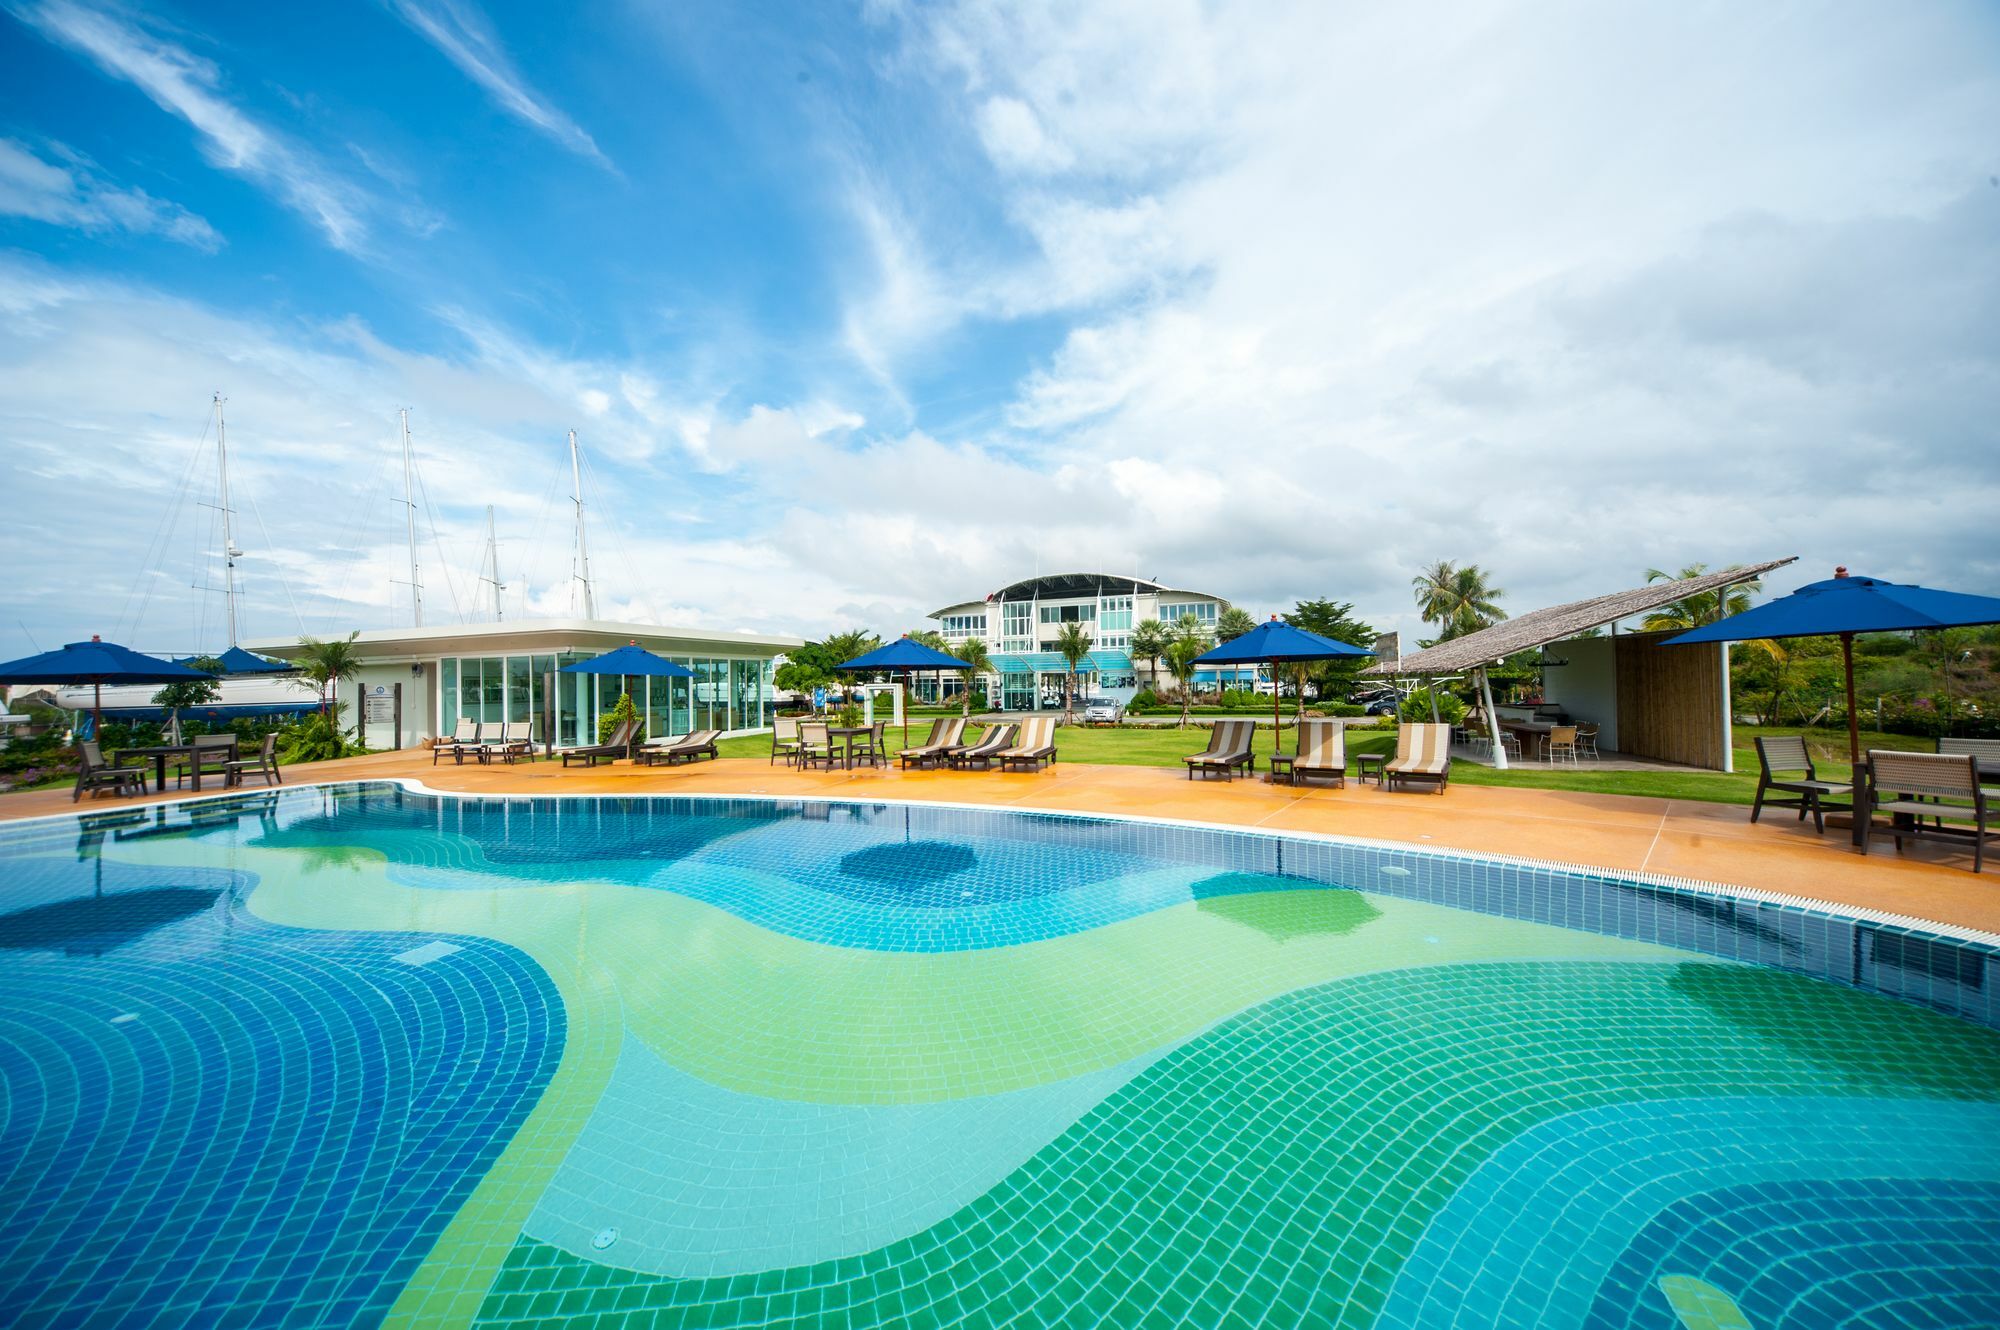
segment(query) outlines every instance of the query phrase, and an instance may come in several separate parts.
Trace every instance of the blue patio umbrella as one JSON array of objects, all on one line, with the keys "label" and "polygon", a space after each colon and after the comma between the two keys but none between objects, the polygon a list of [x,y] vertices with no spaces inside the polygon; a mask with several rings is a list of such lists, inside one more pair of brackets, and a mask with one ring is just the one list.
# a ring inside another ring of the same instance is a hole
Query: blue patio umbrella
[{"label": "blue patio umbrella", "polygon": [[[920,670],[970,670],[967,662],[918,642],[907,635],[834,667],[841,670],[889,672],[906,676]],[[904,740],[908,746],[908,713],[905,709]]]},{"label": "blue patio umbrella", "polygon": [[[213,659],[222,667],[216,672],[223,677],[236,677],[266,675],[295,672],[300,668],[296,665],[261,657],[238,646],[232,646]],[[202,657],[187,657],[175,663],[199,669],[196,663]]]},{"label": "blue patio umbrella", "polygon": [[[1212,648],[1196,658],[1196,664],[1269,664],[1273,666],[1274,752],[1281,745],[1280,726],[1281,705],[1275,667],[1280,664],[1295,664],[1340,658],[1367,657],[1376,653],[1292,625],[1273,615],[1269,621],[1236,638]],[[1297,704],[1302,713],[1303,688]]]},{"label": "blue patio umbrella", "polygon": [[89,642],[70,643],[54,651],[0,664],[0,684],[89,684],[93,686],[93,722],[101,724],[101,687],[105,684],[173,683],[214,677],[206,672],[144,654],[94,636]]},{"label": "blue patio umbrella", "polygon": [[634,675],[676,678],[695,678],[694,671],[639,647],[633,641],[624,646],[585,661],[577,662],[561,667],[557,673],[616,675]]},{"label": "blue patio umbrella", "polygon": [[1856,633],[1946,628],[2000,623],[2000,598],[1935,590],[1868,577],[1852,576],[1841,566],[1833,578],[1803,586],[1791,594],[1666,640],[1666,646],[1810,636],[1838,635],[1842,641],[1851,761],[1859,763],[1859,749],[1852,647]]}]

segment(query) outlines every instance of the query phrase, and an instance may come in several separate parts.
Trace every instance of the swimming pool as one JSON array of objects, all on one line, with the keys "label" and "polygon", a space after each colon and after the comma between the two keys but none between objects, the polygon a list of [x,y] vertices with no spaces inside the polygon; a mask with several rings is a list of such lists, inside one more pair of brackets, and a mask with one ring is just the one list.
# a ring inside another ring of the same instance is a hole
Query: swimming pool
[{"label": "swimming pool", "polygon": [[807,801],[450,797],[384,785],[309,788],[0,828],[0,1305],[14,1325],[783,1325],[1886,1326],[2000,1324],[2000,1024],[1993,948],[1901,926],[1557,868],[1323,839],[1004,811]]}]

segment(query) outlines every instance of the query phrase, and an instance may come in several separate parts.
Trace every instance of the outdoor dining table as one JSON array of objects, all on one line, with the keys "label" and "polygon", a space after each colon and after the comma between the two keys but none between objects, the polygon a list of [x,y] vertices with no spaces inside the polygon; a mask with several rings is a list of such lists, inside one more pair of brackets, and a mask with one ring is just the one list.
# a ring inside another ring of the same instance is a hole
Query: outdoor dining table
[{"label": "outdoor dining table", "polygon": [[830,725],[827,732],[830,740],[839,739],[843,744],[843,769],[851,768],[854,755],[854,742],[857,737],[872,734],[872,727],[867,725],[855,726],[834,726]]},{"label": "outdoor dining table", "polygon": [[1541,758],[1546,746],[1548,735],[1557,727],[1551,722],[1500,720],[1499,727],[1514,734],[1520,740],[1523,759]]},{"label": "outdoor dining table", "polygon": [[[192,744],[135,747],[121,749],[116,752],[116,761],[122,765],[129,758],[152,758],[155,768],[155,791],[164,792],[169,757],[188,756],[193,790],[201,789],[201,762],[193,757],[198,749]],[[233,742],[226,751],[226,760],[235,760],[239,755]],[[216,751],[203,747],[202,752]]]}]

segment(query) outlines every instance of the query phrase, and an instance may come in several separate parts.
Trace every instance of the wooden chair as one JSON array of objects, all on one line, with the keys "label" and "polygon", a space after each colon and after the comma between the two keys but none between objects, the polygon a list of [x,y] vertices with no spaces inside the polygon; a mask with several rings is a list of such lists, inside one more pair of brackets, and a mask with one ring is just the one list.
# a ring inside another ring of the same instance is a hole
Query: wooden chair
[{"label": "wooden chair", "polygon": [[105,760],[98,740],[84,740],[79,745],[79,765],[77,782],[73,792],[73,802],[78,801],[86,790],[110,787],[115,794],[131,793],[143,795],[145,787],[145,771],[141,768],[115,766]]},{"label": "wooden chair", "polygon": [[774,764],[779,756],[785,757],[789,765],[795,764],[800,746],[800,721],[795,717],[777,716],[773,721],[771,757],[767,765]]},{"label": "wooden chair", "polygon": [[177,761],[174,771],[176,788],[186,779],[198,772],[201,776],[221,775],[227,778],[229,764],[237,759],[238,740],[234,734],[196,735],[191,741],[192,752],[187,758]]},{"label": "wooden chair", "polygon": [[[1868,753],[1869,787],[1866,809],[1856,811],[1862,817],[1862,851],[1867,852],[1876,813],[1887,813],[1894,819],[1890,831],[1900,852],[1905,839],[1929,839],[1972,844],[1974,873],[1983,872],[1983,848],[1988,839],[2000,835],[2000,829],[1988,831],[1989,811],[1974,754],[1925,754],[1876,750]],[[1946,821],[1973,824],[1969,826],[1946,826]]]},{"label": "wooden chair", "polygon": [[798,751],[798,764],[802,769],[817,764],[823,764],[829,768],[841,757],[835,751],[827,722],[805,721],[799,725],[800,744]]},{"label": "wooden chair", "polygon": [[1574,725],[1556,725],[1551,728],[1544,747],[1544,760],[1550,766],[1560,761],[1566,761],[1573,765],[1577,762],[1579,727]]},{"label": "wooden chair", "polygon": [[261,775],[268,786],[283,783],[275,756],[276,733],[267,733],[263,738],[258,754],[253,758],[228,761],[225,765],[225,785],[240,786],[247,774],[255,773]]},{"label": "wooden chair", "polygon": [[[1809,813],[1814,818],[1816,831],[1824,833],[1824,813],[1827,808],[1848,808],[1852,804],[1826,803],[1829,798],[1852,797],[1853,785],[1820,780],[1804,740],[1797,736],[1759,737],[1754,741],[1760,762],[1760,779],[1753,799],[1752,824],[1758,821],[1764,806],[1798,808],[1801,822]],[[1793,798],[1769,798],[1768,793],[1773,790],[1797,796]]]}]

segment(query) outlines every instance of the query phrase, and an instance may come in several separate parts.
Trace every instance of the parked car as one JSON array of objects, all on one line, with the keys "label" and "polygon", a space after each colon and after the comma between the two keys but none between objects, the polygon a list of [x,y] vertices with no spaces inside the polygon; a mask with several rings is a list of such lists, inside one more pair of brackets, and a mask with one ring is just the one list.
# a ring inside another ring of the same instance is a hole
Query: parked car
[{"label": "parked car", "polygon": [[1364,714],[1372,716],[1392,715],[1398,713],[1400,701],[1396,695],[1392,693],[1385,696],[1379,696],[1361,704],[1364,708]]},{"label": "parked car", "polygon": [[1123,709],[1122,705],[1114,699],[1102,697],[1095,697],[1084,700],[1082,718],[1085,724],[1117,724],[1121,718]]}]

